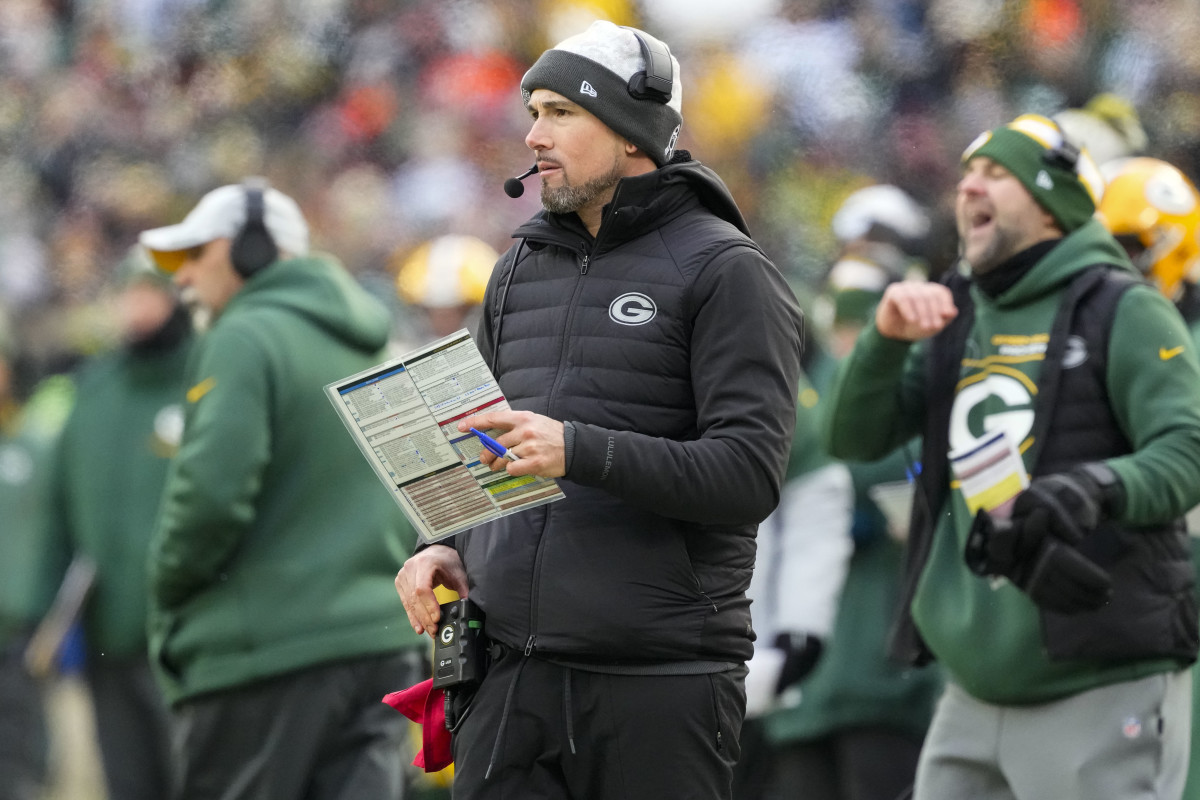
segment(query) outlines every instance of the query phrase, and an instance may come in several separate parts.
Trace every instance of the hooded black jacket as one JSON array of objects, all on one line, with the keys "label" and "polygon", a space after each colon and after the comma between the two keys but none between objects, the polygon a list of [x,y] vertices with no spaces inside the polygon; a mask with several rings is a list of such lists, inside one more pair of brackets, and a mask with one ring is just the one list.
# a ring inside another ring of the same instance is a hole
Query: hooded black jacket
[{"label": "hooded black jacket", "polygon": [[650,173],[620,181],[594,241],[575,215],[540,213],[513,233],[520,240],[499,262],[489,285],[477,339],[511,406],[575,424],[574,450],[561,485],[567,499],[490,522],[456,537],[469,576],[471,597],[486,613],[486,630],[493,639],[545,657],[601,665],[694,661],[739,662],[751,657],[753,637],[746,591],[754,565],[756,525],[776,506],[793,431],[801,349],[801,316],[794,295],[774,265],[750,239],[734,201],[717,175],[681,151],[673,162]]}]

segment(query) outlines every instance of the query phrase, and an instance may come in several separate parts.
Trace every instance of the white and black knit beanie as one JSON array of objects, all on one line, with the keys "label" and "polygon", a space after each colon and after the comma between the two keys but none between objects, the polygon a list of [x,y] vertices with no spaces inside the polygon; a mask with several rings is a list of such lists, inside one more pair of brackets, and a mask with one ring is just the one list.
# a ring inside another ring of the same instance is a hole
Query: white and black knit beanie
[{"label": "white and black knit beanie", "polygon": [[635,145],[661,167],[671,159],[682,123],[682,90],[679,65],[674,56],[670,56],[672,76],[669,100],[631,91],[648,70],[639,37],[669,53],[665,45],[641,31],[604,21],[596,21],[584,32],[568,38],[543,53],[521,80],[522,100],[528,105],[532,91],[546,88],[576,103],[594,115],[615,132]]}]

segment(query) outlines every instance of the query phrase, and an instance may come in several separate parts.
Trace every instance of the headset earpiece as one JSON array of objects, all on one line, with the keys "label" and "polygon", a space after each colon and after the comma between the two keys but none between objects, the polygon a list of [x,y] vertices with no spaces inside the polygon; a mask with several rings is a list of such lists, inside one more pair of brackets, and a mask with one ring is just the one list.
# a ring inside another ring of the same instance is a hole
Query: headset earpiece
[{"label": "headset earpiece", "polygon": [[629,93],[636,98],[653,100],[665,104],[670,102],[673,91],[673,65],[671,53],[665,43],[635,29],[626,27],[637,37],[646,66],[646,70],[634,74],[630,79],[628,86]]},{"label": "headset earpiece", "polygon": [[265,224],[265,195],[267,186],[264,180],[247,180],[244,184],[246,200],[246,221],[231,242],[230,258],[235,271],[244,278],[248,278],[277,260],[279,253],[278,248]]},{"label": "headset earpiece", "polygon": [[1066,133],[1057,120],[1051,119],[1060,139],[1058,146],[1046,150],[1042,155],[1044,162],[1073,173],[1077,171],[1080,155],[1080,149],[1067,138]]},{"label": "headset earpiece", "polygon": [[1076,172],[1080,156],[1080,149],[1064,139],[1058,147],[1043,152],[1043,160],[1047,163],[1061,168],[1070,172]]}]

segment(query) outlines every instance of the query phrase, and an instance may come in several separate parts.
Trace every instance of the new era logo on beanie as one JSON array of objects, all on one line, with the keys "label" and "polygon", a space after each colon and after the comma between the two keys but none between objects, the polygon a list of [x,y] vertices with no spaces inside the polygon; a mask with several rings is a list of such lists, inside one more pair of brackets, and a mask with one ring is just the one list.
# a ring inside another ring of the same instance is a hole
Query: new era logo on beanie
[{"label": "new era logo on beanie", "polygon": [[1081,151],[1064,139],[1063,132],[1053,120],[1037,114],[1025,114],[1004,126],[983,133],[965,149],[962,159],[964,164],[976,157],[988,157],[1012,173],[1026,188],[1042,208],[1052,215],[1065,234],[1069,233],[1090,220],[1103,193],[1104,183],[1100,171],[1085,150]]},{"label": "new era logo on beanie", "polygon": [[[544,53],[523,77],[521,84],[523,101],[527,104],[534,89],[545,89],[558,93],[590,112],[615,132],[630,141],[660,166],[670,161],[682,122],[682,90],[679,65],[664,44],[642,32],[605,21],[596,21],[583,33],[570,37]],[[670,62],[670,98],[664,103],[656,90],[664,82],[653,80],[657,68],[665,71],[665,58]],[[664,58],[664,63],[647,65],[639,35],[653,48],[651,58]]]}]

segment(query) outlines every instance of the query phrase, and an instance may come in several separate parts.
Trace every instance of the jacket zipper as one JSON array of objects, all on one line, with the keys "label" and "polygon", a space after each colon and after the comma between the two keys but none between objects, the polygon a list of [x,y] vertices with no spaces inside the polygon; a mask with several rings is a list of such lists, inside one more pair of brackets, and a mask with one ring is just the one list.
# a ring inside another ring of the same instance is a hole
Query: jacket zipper
[{"label": "jacket zipper", "polygon": [[[540,600],[540,579],[541,563],[545,541],[545,529],[548,524],[550,511],[547,510],[543,523],[542,535],[539,539],[535,560],[533,585],[530,598],[530,632],[523,654],[530,656],[536,647],[536,631],[537,607]],[[562,366],[567,350],[567,338],[574,315],[575,301],[580,289],[578,285],[571,299],[571,304],[564,332],[564,338],[559,358],[557,373],[547,397],[547,411],[553,410],[554,400],[562,373]],[[585,242],[581,243],[580,276],[587,276],[591,261],[591,253],[596,251],[600,240],[597,236],[590,251]],[[614,207],[621,186],[618,186],[611,203]]]},{"label": "jacket zipper", "polygon": [[[529,655],[536,645],[536,623],[540,598],[540,583],[541,563],[545,545],[546,529],[551,511],[547,508],[543,519],[541,536],[538,541],[533,572],[533,583],[530,596],[529,618],[529,628],[531,632],[526,644],[525,654]],[[547,397],[547,413],[553,413],[554,400],[562,374],[562,367],[568,348],[568,338],[575,307],[575,302],[579,289],[578,284],[570,299],[570,308],[564,329],[556,374]],[[585,243],[582,248],[581,277],[586,276],[590,258]]]},{"label": "jacket zipper", "polygon": [[539,535],[535,555],[535,562],[533,568],[533,578],[531,582],[529,602],[529,633],[524,651],[526,656],[530,655],[536,645],[538,608],[540,597],[540,580],[541,564],[545,547],[546,533],[550,512],[547,508],[543,517],[541,533]]}]

